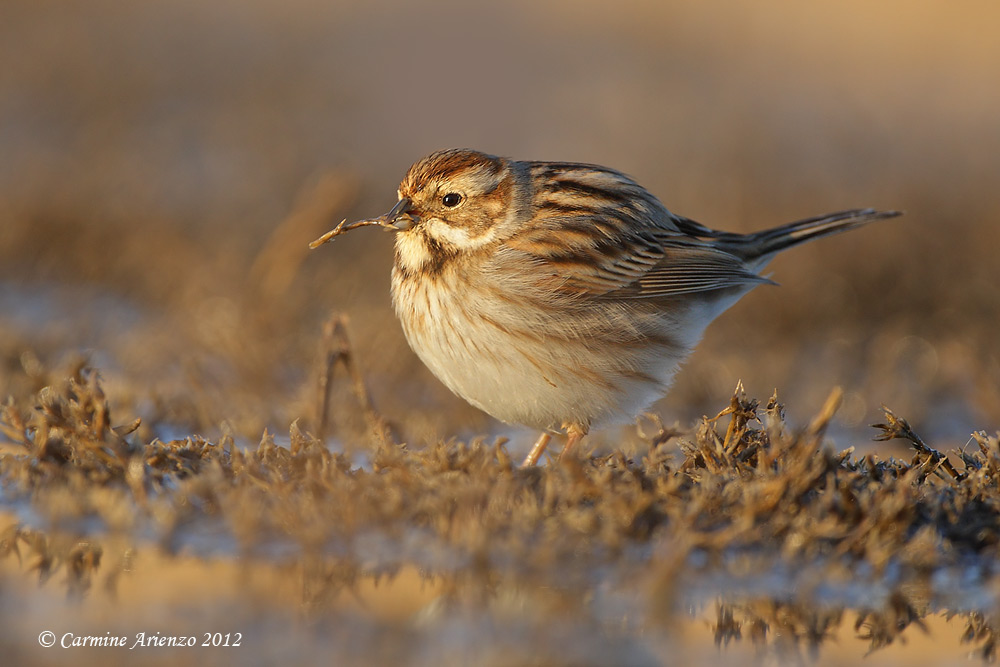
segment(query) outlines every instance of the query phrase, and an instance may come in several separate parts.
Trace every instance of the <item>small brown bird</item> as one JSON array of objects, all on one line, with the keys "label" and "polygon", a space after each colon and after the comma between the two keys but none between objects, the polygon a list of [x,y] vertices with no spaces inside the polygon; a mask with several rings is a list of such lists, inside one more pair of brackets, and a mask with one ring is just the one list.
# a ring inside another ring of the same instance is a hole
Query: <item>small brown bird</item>
[{"label": "small brown bird", "polygon": [[516,161],[465,149],[437,151],[411,166],[398,189],[398,203],[385,215],[336,228],[312,244],[314,248],[336,235],[361,226],[378,225],[397,232],[391,297],[409,344],[431,371],[455,393],[501,421],[523,424],[544,431],[523,463],[536,464],[554,431],[567,433],[566,453],[596,424],[632,418],[665,393],[680,365],[700,339],[710,322],[757,285],[772,282],[758,272],[778,253],[799,243],[899,215],[896,211],[851,210],[810,218],[753,234],[722,233],[668,211],[658,199],[626,175],[609,168],[588,164]]}]

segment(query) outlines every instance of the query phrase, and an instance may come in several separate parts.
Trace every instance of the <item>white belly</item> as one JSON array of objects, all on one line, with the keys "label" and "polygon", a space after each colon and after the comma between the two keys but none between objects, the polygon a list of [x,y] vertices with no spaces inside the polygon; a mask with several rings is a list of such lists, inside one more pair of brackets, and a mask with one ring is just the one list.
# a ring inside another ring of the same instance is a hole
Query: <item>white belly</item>
[{"label": "white belly", "polygon": [[393,302],[409,344],[431,371],[457,395],[500,420],[547,430],[559,429],[568,422],[586,426],[616,418],[629,420],[663,395],[679,364],[701,333],[691,340],[674,339],[668,346],[651,343],[642,335],[641,328],[671,326],[662,315],[645,315],[642,322],[632,313],[610,303],[606,309],[569,315],[557,308],[539,308],[529,299],[519,303],[516,293],[497,294],[496,286],[476,285],[447,273],[434,280],[408,280],[393,271]]}]

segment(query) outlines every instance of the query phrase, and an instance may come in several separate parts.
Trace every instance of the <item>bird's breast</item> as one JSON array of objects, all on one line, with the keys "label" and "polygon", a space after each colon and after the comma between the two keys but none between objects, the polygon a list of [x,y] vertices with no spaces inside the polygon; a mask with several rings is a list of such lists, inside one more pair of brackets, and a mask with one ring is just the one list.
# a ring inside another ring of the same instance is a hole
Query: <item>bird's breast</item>
[{"label": "bird's breast", "polygon": [[676,351],[668,345],[654,343],[632,313],[615,307],[569,310],[557,302],[547,304],[524,290],[516,290],[478,270],[460,271],[456,265],[436,275],[409,272],[397,265],[392,272],[393,303],[409,344],[424,363],[451,391],[498,419],[544,429],[556,429],[566,422],[586,425],[634,408],[644,409],[676,369]]}]

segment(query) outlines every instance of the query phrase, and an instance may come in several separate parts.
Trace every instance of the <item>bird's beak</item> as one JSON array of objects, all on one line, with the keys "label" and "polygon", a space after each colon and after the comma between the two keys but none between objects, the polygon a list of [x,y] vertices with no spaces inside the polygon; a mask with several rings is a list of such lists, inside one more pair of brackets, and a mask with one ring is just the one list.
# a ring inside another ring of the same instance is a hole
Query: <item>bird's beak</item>
[{"label": "bird's beak", "polygon": [[412,212],[412,202],[407,198],[403,196],[392,208],[392,209],[381,218],[387,227],[400,231],[404,231],[413,227],[419,219]]}]

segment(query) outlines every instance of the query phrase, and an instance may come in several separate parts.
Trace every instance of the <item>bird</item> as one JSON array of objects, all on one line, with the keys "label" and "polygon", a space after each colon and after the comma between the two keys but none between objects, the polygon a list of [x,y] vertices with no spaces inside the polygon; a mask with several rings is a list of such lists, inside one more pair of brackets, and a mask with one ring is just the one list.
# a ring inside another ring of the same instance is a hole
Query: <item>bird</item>
[{"label": "bird", "polygon": [[801,243],[899,215],[898,211],[855,209],[822,215],[747,234],[719,231],[669,211],[657,198],[625,173],[595,164],[515,160],[468,149],[448,149],[432,153],[411,165],[398,187],[396,204],[385,214],[346,225],[346,220],[309,246],[314,248],[349,230],[375,224],[396,234],[391,281],[392,303],[410,347],[437,378],[454,393],[500,421],[528,426],[542,432],[522,464],[536,465],[554,433],[567,435],[560,458],[572,450],[594,426],[631,420],[666,393],[676,373],[714,319],[758,285],[775,283],[760,272],[776,254]]}]

